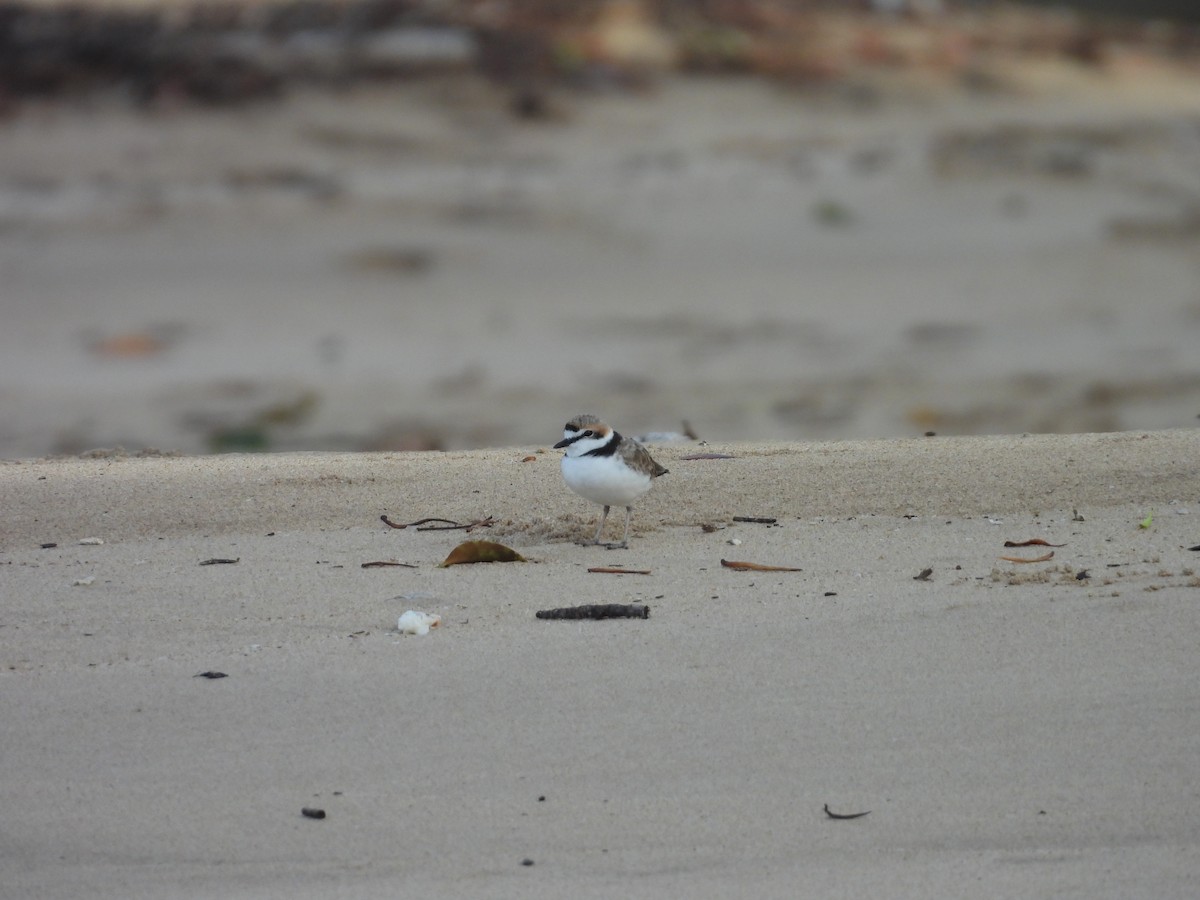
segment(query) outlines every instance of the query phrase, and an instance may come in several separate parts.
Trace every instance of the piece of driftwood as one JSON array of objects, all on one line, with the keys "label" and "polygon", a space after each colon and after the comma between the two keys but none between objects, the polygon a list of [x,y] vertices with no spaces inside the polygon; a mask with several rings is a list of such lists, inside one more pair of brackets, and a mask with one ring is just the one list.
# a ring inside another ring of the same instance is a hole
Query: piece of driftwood
[{"label": "piece of driftwood", "polygon": [[579,606],[536,611],[536,617],[540,619],[595,619],[618,618],[649,618],[650,612],[650,607],[643,604],[591,604]]},{"label": "piece of driftwood", "polygon": [[721,559],[720,563],[722,567],[740,571],[779,572],[799,572],[804,570],[798,568],[767,565],[743,561],[733,561]]}]

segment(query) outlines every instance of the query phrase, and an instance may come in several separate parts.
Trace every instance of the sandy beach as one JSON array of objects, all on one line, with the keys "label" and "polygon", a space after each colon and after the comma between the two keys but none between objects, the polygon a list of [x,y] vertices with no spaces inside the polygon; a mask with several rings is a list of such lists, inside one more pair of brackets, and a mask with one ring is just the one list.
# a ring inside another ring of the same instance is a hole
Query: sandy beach
[{"label": "sandy beach", "polygon": [[[461,16],[432,37],[493,40],[470,65],[426,77],[363,75],[362,50],[394,54],[431,35],[393,4],[292,4],[271,10],[218,6],[211,21],[161,32],[190,54],[214,41],[249,68],[146,52],[116,83],[64,63],[60,92],[39,93],[45,34],[70,40],[72,13],[9,32],[28,53],[29,92],[0,99],[0,898],[795,898],[1193,898],[1200,895],[1198,640],[1200,633],[1200,112],[1194,34],[1182,28],[1090,29],[1057,12],[896,18],[779,18],[787,4],[713,4],[725,31],[697,29],[686,4],[658,4],[668,35],[639,4],[608,4],[640,19],[642,46],[691,49],[692,67],[623,68],[611,50],[528,84],[496,74],[495,42],[544,53],[600,46],[554,3],[560,35],[515,4],[422,4]],[[564,488],[554,445],[568,416],[588,411],[629,435],[689,432],[697,438],[650,442],[669,474],[636,506],[628,551],[582,546],[600,512]],[[460,541],[501,541],[527,561],[438,567]],[[638,604],[648,618],[543,621],[537,611],[586,604]],[[270,56],[318,63],[333,51],[346,71],[271,80]],[[409,609],[442,617],[428,635],[400,634],[396,622]],[[381,520],[490,524],[472,529],[391,528]],[[146,34],[146,20],[115,18],[108,34]]]},{"label": "sandy beach", "polygon": [[[630,551],[580,547],[598,511],[564,489],[550,444],[454,453],[244,455],[28,461],[0,465],[5,511],[0,559],[4,822],[0,829],[4,897],[630,896],[1189,897],[1196,893],[1200,842],[1191,772],[1198,748],[1194,679],[1200,591],[1196,432],[1165,432],[818,443],[659,445],[653,451],[671,470],[637,508]],[[536,610],[586,603],[646,603],[649,619],[539,621]],[[466,538],[500,540],[529,561],[436,567]],[[494,516],[494,527],[471,533],[387,528],[380,515],[401,523],[432,516],[464,522]],[[409,608],[442,616],[427,636],[398,635],[395,620]],[[795,571],[731,571],[720,560],[799,568]],[[595,566],[650,570],[650,575],[588,573]],[[734,523],[733,516],[774,518],[775,524]],[[1036,537],[1056,546],[1004,547]],[[376,560],[415,566],[363,568]]]}]

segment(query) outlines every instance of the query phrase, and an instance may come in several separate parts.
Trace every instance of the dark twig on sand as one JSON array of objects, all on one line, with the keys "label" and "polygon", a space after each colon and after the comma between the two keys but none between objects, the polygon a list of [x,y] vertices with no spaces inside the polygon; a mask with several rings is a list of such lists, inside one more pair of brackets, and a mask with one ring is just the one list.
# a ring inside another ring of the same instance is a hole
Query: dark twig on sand
[{"label": "dark twig on sand", "polygon": [[823,808],[825,813],[828,818],[836,820],[849,820],[863,817],[869,814],[869,810],[864,812],[848,814],[840,814],[832,812],[826,803]]},{"label": "dark twig on sand", "polygon": [[643,604],[594,604],[572,607],[536,611],[536,617],[540,619],[595,619],[618,618],[649,618],[650,608]]}]

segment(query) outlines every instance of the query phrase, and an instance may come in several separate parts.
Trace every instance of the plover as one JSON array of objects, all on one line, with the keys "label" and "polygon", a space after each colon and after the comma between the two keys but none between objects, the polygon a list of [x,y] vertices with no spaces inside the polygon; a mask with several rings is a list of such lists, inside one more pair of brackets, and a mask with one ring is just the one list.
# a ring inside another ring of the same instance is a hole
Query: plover
[{"label": "plover", "polygon": [[634,440],[624,437],[593,415],[582,413],[565,424],[563,439],[554,445],[554,449],[566,449],[561,464],[564,480],[570,489],[586,499],[603,506],[603,513],[595,537],[587,544],[598,544],[612,505],[624,505],[626,512],[624,531],[621,543],[605,545],[610,549],[626,548],[633,501],[649,490],[655,478],[668,473],[667,469],[654,460],[644,446]]}]

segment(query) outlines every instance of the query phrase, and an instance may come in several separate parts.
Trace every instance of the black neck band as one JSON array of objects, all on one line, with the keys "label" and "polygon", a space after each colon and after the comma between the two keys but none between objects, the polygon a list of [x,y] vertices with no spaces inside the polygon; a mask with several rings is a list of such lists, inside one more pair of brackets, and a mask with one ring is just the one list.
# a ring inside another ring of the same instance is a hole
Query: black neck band
[{"label": "black neck band", "polygon": [[596,456],[600,457],[611,456],[616,453],[619,444],[622,439],[619,433],[613,431],[610,436],[610,439],[604,444],[582,455],[587,456]]}]

